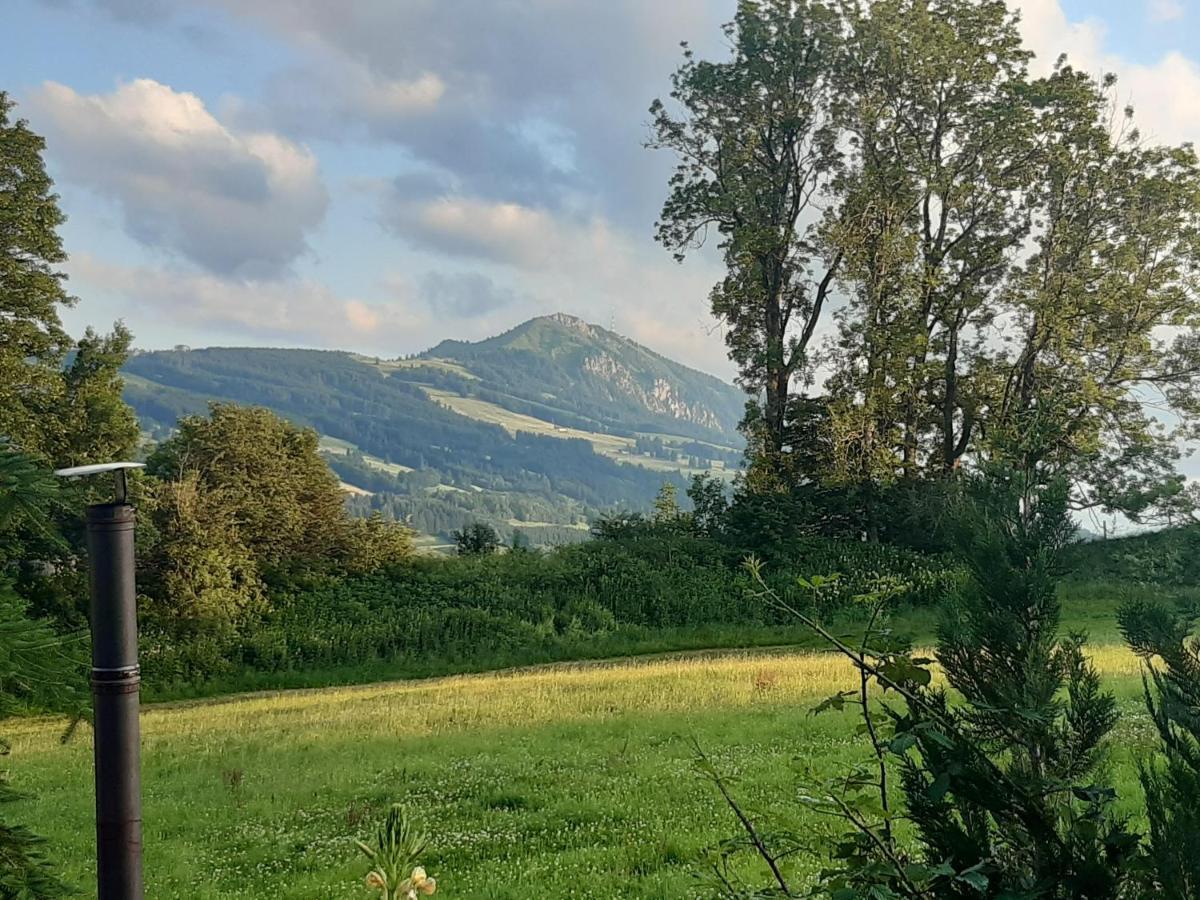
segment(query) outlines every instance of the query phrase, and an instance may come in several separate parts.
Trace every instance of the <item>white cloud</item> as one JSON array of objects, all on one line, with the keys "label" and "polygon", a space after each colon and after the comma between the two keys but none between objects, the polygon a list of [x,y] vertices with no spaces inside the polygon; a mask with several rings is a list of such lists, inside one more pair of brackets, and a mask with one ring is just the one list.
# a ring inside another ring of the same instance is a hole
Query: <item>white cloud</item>
[{"label": "white cloud", "polygon": [[[490,202],[477,197],[449,195],[412,201],[393,197],[386,214],[389,227],[416,246],[454,258],[465,259],[515,281],[522,291],[518,302],[472,311],[504,313],[500,326],[512,325],[516,318],[563,310],[604,326],[615,325],[619,331],[663,353],[696,367],[732,375],[732,367],[725,358],[721,335],[708,311],[708,292],[721,275],[720,267],[708,254],[700,253],[681,266],[650,240],[639,240],[598,216],[581,219],[572,215],[510,202]],[[481,322],[475,317],[471,323],[473,332]]]},{"label": "white cloud", "polygon": [[245,112],[292,135],[336,140],[364,136],[399,147],[420,163],[449,172],[470,195],[561,208],[582,197],[592,210],[625,227],[650,222],[659,204],[670,161],[642,149],[649,102],[670,90],[669,75],[681,60],[679,41],[687,39],[701,52],[724,50],[720,24],[733,16],[733,0],[524,0],[502,3],[467,0],[356,0],[333,4],[325,0],[203,0],[282,39],[295,50],[296,64],[272,79],[262,98]]},{"label": "white cloud", "polygon": [[401,303],[384,303],[341,297],[327,285],[310,279],[258,280],[227,279],[208,273],[111,264],[86,255],[76,255],[66,267],[69,274],[87,292],[117,297],[140,321],[167,318],[172,325],[196,327],[229,334],[238,340],[263,339],[337,348],[375,349],[396,354],[398,342],[407,343],[411,331],[425,327],[427,316],[412,312]]},{"label": "white cloud", "polygon": [[1178,0],[1149,0],[1149,10],[1151,22],[1161,23],[1179,20],[1184,17],[1185,11],[1182,2]]},{"label": "white cloud", "polygon": [[1046,73],[1060,55],[1065,53],[1076,64],[1086,68],[1099,58],[1106,34],[1106,27],[1101,20],[1091,17],[1078,22],[1069,20],[1058,0],[1010,0],[1009,6],[1019,11],[1021,18],[1021,31],[1029,47],[1038,56],[1034,68]]},{"label": "white cloud", "polygon": [[272,132],[235,130],[219,122],[197,97],[149,79],[137,79],[105,95],[82,95],[64,85],[48,81],[27,101],[36,126],[47,135],[49,153],[67,179],[89,187],[119,204],[127,232],[141,243],[187,259],[214,273],[258,277],[278,274],[307,249],[308,233],[322,221],[329,201],[315,158],[308,150]]},{"label": "white cloud", "polygon": [[1067,53],[1072,66],[1094,74],[1113,73],[1118,77],[1118,95],[1122,104],[1127,101],[1135,107],[1137,123],[1145,137],[1156,142],[1179,143],[1195,141],[1200,137],[1200,64],[1179,52],[1168,53],[1152,64],[1135,63],[1108,49],[1106,28],[1099,20],[1069,21],[1058,0],[1020,0],[1014,4],[1022,12],[1022,31],[1030,46],[1038,55],[1036,69],[1046,72],[1061,53]]},{"label": "white cloud", "polygon": [[294,135],[339,139],[350,137],[389,135],[395,130],[412,127],[412,123],[437,112],[447,93],[447,84],[437,73],[425,70],[398,77],[387,75],[335,48],[308,42],[305,65],[291,68],[270,79],[261,104],[240,105],[240,115],[247,119],[270,122]]},{"label": "white cloud", "polygon": [[414,202],[393,196],[385,206],[384,219],[387,227],[417,246],[457,256],[489,260],[531,271],[565,269],[586,272],[611,254],[619,237],[604,220],[596,217],[581,221],[545,209],[513,202],[492,202],[476,197],[448,195]]}]

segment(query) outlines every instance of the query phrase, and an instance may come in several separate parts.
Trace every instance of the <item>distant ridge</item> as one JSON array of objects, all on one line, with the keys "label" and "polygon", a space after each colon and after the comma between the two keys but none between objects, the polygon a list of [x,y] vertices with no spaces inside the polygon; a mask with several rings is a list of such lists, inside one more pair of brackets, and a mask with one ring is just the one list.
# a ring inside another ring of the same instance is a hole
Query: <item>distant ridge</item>
[{"label": "distant ridge", "polygon": [[[500,378],[499,366],[535,369],[539,384],[508,384],[509,389],[528,400],[538,400],[547,392],[575,408],[576,404],[557,395],[579,391],[583,405],[594,405],[623,421],[649,414],[694,424],[733,437],[745,406],[742,393],[722,380],[679,363],[621,335],[562,312],[530,319],[497,336],[474,342],[445,340],[418,358],[452,360],[473,370],[482,369]],[[531,364],[525,357],[535,357],[539,362]]]},{"label": "distant ridge", "polygon": [[647,508],[664,479],[683,486],[693,474],[709,471],[728,478],[740,463],[742,441],[736,429],[745,399],[735,386],[681,364],[616,333],[559,312],[526,321],[498,335],[475,342],[447,340],[412,358],[386,360],[338,351],[239,348],[178,349],[138,353],[125,365],[126,395],[150,436],[167,435],[179,416],[202,412],[213,399],[266,406],[319,432],[329,460],[347,486],[356,489],[351,505],[407,519],[430,536],[442,536],[479,518],[494,523],[504,535],[521,530],[535,543],[561,542],[586,536],[587,521],[604,510]]}]

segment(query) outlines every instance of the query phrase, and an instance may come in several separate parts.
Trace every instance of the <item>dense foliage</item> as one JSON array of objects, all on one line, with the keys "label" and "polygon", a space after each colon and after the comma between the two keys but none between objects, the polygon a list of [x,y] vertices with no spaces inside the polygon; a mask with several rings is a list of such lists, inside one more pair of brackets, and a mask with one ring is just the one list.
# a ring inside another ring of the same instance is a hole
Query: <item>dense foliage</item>
[{"label": "dense foliage", "polygon": [[[749,484],[771,492],[813,482],[841,484],[863,497],[896,481],[943,475],[990,460],[1019,467],[1052,463],[1072,484],[1075,507],[1114,509],[1145,520],[1166,520],[1193,505],[1174,464],[1200,413],[1200,295],[1194,290],[1200,228],[1200,163],[1192,146],[1158,146],[1139,133],[1111,75],[1098,80],[1060,60],[1048,77],[1033,77],[1015,13],[1001,0],[746,0],[725,30],[730,54],[720,61],[702,60],[686,47],[668,102],[654,101],[652,144],[678,159],[658,224],[658,240],[681,257],[715,231],[727,272],[709,296],[751,399],[743,426],[751,447]],[[1145,401],[1154,392],[1176,426],[1165,430]]]},{"label": "dense foliage", "polygon": [[[717,626],[783,628],[789,619],[750,600],[739,551],[693,530],[689,516],[671,525],[629,517],[602,526],[603,538],[546,551],[511,549],[501,552],[484,536],[491,553],[474,547],[473,534],[464,535],[469,547],[458,557],[417,556],[364,575],[350,577],[328,572],[295,573],[267,584],[256,608],[233,618],[229,629],[156,631],[147,635],[142,657],[148,683],[164,691],[213,679],[228,682],[255,674],[349,669],[367,664],[386,664],[405,672],[464,670],[585,656],[652,634]],[[797,569],[781,568],[773,584],[797,601],[833,619],[861,615],[853,600],[857,591],[888,588],[897,607],[935,604],[963,575],[943,559],[898,549],[851,542],[806,540],[787,550]],[[845,587],[820,598],[809,598],[789,584],[787,572],[804,571],[811,565],[845,572]]]},{"label": "dense foliage", "polygon": [[295,426],[265,409],[214,403],[208,415],[181,419],[177,433],[159,446],[149,459],[143,490],[139,585],[149,601],[144,605],[146,632],[169,641],[210,641],[257,620],[269,603],[266,584],[314,574],[342,575],[373,571],[397,562],[411,555],[411,534],[399,523],[350,516],[338,481],[318,453],[316,433]]},{"label": "dense foliage", "polygon": [[1165,592],[1175,588],[1200,584],[1200,528],[1191,525],[1119,538],[1077,544],[1067,553],[1067,562],[1073,570],[1084,572],[1097,579],[1105,579],[1129,585],[1138,584],[1155,585]]},{"label": "dense foliage", "polygon": [[1154,863],[1154,882],[1148,886],[1156,895],[1173,900],[1185,900],[1200,893],[1200,757],[1200,644],[1194,635],[1197,615],[1196,608],[1172,609],[1160,601],[1128,601],[1118,615],[1123,632],[1132,649],[1147,661],[1145,680],[1147,707],[1161,742],[1162,758],[1142,762],[1140,772],[1149,823],[1149,844]]}]

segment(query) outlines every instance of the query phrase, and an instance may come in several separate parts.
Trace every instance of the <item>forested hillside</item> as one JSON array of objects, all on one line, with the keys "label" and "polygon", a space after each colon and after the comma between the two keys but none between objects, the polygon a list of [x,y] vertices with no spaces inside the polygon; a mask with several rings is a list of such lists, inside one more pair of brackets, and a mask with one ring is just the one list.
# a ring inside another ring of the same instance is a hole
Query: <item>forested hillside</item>
[{"label": "forested hillside", "polygon": [[665,480],[682,486],[690,475],[711,470],[731,472],[741,459],[740,439],[735,431],[743,399],[735,387],[672,362],[616,334],[565,315],[534,319],[498,337],[474,344],[450,341],[411,359],[383,360],[330,351],[240,348],[184,349],[136,354],[127,362],[125,394],[147,432],[162,439],[180,416],[202,412],[214,399],[264,406],[320,432],[325,456],[354,495],[351,503],[362,512],[374,510],[408,521],[421,533],[443,537],[479,518],[492,524],[508,539],[517,530],[533,543],[561,543],[583,537],[589,520],[606,509],[646,509]]},{"label": "forested hillside", "polygon": [[625,433],[662,431],[726,444],[732,439],[743,413],[744,397],[726,383],[669,360],[617,334],[571,316],[560,314],[532,319],[497,337],[474,343],[447,340],[421,356],[419,360],[452,361],[483,382],[502,386],[510,402],[518,398],[558,419],[571,412],[586,422],[600,422]]}]

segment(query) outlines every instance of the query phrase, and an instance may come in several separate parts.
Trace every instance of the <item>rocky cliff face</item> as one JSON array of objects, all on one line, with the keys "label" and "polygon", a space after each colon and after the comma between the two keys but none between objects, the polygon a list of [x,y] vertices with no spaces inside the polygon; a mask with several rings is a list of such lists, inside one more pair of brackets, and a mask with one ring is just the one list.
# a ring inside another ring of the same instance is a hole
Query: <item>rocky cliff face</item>
[{"label": "rocky cliff face", "polygon": [[471,390],[488,389],[491,400],[502,405],[515,401],[516,411],[527,412],[523,402],[545,405],[624,432],[634,427],[657,432],[686,434],[704,441],[740,446],[742,441],[736,430],[744,409],[744,395],[734,386],[677,363],[617,333],[569,314],[558,313],[531,319],[497,336],[474,342],[448,340],[420,356],[433,363],[449,361],[472,376]]},{"label": "rocky cliff face", "polygon": [[598,328],[591,325],[582,319],[572,315],[564,313],[555,313],[545,317],[549,321],[563,326],[569,329],[580,333],[587,337],[592,338],[597,337]]},{"label": "rocky cliff face", "polygon": [[668,415],[676,419],[718,429],[720,422],[712,411],[699,405],[690,405],[681,398],[677,389],[664,378],[656,378],[649,388],[643,386],[629,369],[605,352],[586,358],[582,366],[585,372],[605,381],[612,392],[617,393],[642,405],[649,411],[657,414]]}]

